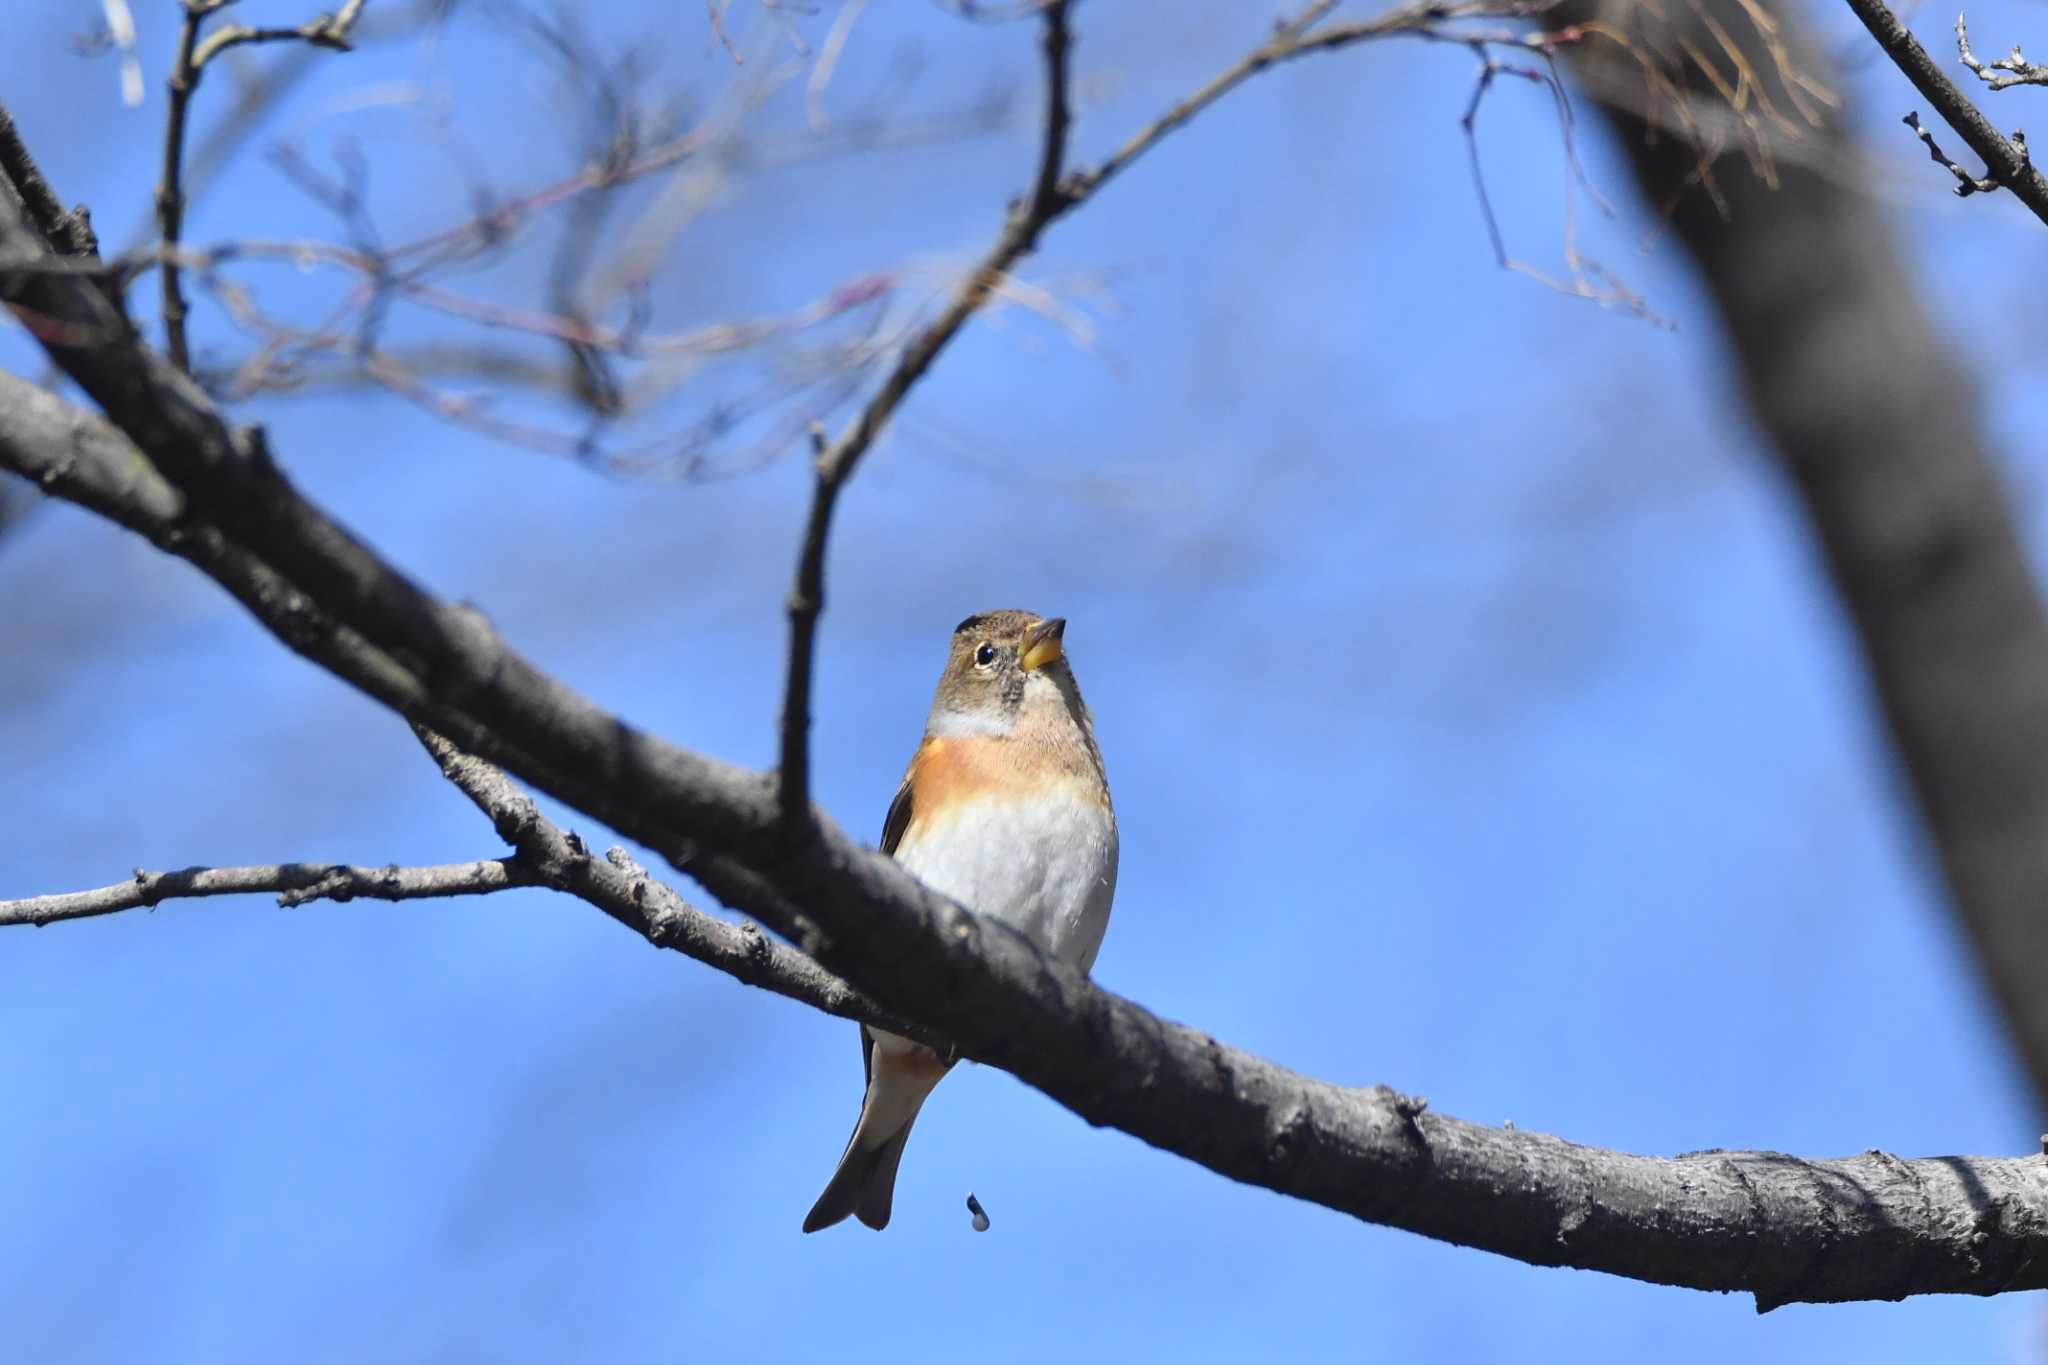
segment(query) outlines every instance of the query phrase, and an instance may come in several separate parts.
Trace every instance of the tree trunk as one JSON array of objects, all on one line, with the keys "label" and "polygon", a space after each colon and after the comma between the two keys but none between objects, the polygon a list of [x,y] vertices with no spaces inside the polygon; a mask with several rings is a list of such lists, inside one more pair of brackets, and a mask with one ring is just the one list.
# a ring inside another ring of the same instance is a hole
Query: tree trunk
[{"label": "tree trunk", "polygon": [[[1668,217],[1717,305],[1750,409],[1796,489],[1855,630],[1895,748],[1937,853],[1953,904],[2040,1099],[2048,1100],[2048,656],[2048,616],[1982,427],[1969,378],[1929,316],[1883,207],[1864,189],[1828,62],[1795,8],[1749,9],[1737,0],[1697,0],[1659,16],[1634,0],[1593,0],[1553,13],[1553,30],[1600,21],[1572,46],[1574,73],[1626,148],[1645,201]],[[1902,136],[1900,156],[1918,153]]]}]

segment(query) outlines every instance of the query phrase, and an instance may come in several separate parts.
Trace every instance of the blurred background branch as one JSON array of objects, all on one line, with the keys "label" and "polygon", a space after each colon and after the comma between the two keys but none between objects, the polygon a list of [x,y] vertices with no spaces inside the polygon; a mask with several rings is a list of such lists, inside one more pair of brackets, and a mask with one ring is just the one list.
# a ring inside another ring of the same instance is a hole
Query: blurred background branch
[{"label": "blurred background branch", "polygon": [[[1856,155],[1841,100],[1803,98],[1840,85],[1796,6],[1760,10],[1739,0],[1690,0],[1666,17],[1625,0],[1596,0],[1557,7],[1546,22],[1595,28],[1622,41],[1578,44],[1571,57],[1626,151],[1645,199],[1663,206],[1716,306],[1748,406],[1799,498],[1861,647],[1874,694],[1946,878],[1951,901],[2041,1105],[2048,1104],[2048,722],[2048,616],[1980,418],[1977,388],[1931,320],[1882,204],[1860,178],[1832,173]],[[1701,52],[1740,71],[1755,118],[1747,157],[1683,134],[1723,115],[1734,76],[1703,79]],[[1860,15],[1884,9],[1878,0],[1850,0]]]}]

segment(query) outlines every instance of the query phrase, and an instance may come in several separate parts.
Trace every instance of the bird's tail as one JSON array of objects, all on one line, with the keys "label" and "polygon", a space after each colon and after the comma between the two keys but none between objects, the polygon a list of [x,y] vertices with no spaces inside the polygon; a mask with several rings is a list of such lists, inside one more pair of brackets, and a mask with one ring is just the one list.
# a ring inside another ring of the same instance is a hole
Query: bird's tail
[{"label": "bird's tail", "polygon": [[860,1117],[834,1174],[802,1224],[806,1234],[831,1226],[852,1215],[872,1229],[882,1230],[890,1221],[897,1170],[910,1130],[920,1107],[949,1067],[930,1049],[884,1034],[869,1051],[868,1082]]}]

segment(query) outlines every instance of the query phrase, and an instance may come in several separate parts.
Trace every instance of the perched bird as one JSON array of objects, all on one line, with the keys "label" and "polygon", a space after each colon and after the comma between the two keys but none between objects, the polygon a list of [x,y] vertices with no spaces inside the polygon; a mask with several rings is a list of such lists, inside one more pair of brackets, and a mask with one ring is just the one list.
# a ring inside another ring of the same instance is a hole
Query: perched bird
[{"label": "perched bird", "polygon": [[[1118,870],[1118,833],[1090,716],[1062,650],[1065,621],[1008,609],[970,617],[956,628],[921,742],[887,814],[881,848],[927,885],[976,912],[1012,925],[1053,955],[1087,972],[1092,965],[1106,929]],[[862,1025],[866,1088],[860,1116],[835,1173],[803,1223],[807,1234],[853,1216],[878,1231],[890,1221],[896,1173],[914,1118],[952,1062],[919,1043]]]}]

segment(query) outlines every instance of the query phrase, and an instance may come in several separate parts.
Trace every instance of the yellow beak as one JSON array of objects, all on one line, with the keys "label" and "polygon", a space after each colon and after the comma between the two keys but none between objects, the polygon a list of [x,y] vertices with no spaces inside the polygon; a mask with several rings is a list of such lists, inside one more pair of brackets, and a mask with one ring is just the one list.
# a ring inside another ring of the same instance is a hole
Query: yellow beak
[{"label": "yellow beak", "polygon": [[1026,631],[1020,644],[1019,659],[1023,671],[1032,672],[1063,658],[1062,638],[1066,623],[1063,617],[1038,622]]}]

